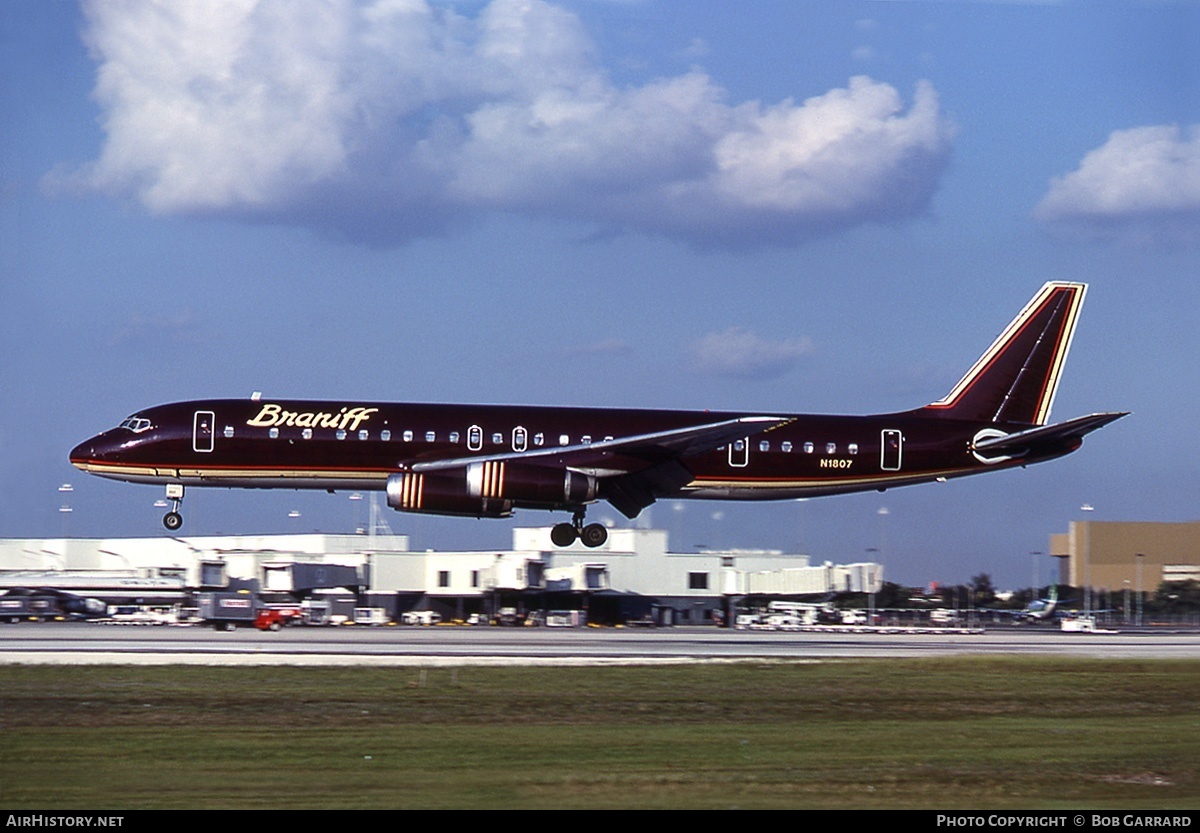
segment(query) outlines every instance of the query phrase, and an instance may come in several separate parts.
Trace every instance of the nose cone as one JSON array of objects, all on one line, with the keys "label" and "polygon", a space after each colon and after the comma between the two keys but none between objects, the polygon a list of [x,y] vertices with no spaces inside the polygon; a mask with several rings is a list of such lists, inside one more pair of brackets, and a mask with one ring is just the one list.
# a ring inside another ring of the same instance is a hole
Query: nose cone
[{"label": "nose cone", "polygon": [[71,463],[77,468],[83,471],[87,471],[87,463],[93,457],[94,449],[93,441],[89,440],[78,445],[71,450],[69,457]]},{"label": "nose cone", "polygon": [[105,456],[106,447],[108,443],[105,439],[105,435],[101,434],[91,438],[81,443],[72,449],[69,456],[70,461],[74,466],[82,471],[89,471],[92,463],[102,461]]}]

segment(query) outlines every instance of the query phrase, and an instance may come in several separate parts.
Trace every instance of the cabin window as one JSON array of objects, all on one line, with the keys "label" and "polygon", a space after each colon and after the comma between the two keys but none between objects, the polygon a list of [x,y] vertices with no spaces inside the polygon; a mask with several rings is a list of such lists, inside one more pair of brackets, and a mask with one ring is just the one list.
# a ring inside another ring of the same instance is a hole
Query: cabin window
[{"label": "cabin window", "polygon": [[269,438],[275,439],[279,437],[279,429],[276,427],[271,427],[269,430]]},{"label": "cabin window", "polygon": [[614,437],[611,435],[607,435],[603,438],[605,442],[610,442],[614,440]]},{"label": "cabin window", "polygon": [[338,429],[336,432],[336,438],[339,440],[346,440],[347,432],[343,429]]},{"label": "cabin window", "polygon": [[360,441],[364,441],[369,438],[369,434],[368,430],[364,429],[360,429],[357,436]]},{"label": "cabin window", "polygon": [[591,444],[592,440],[591,435],[583,435],[581,438],[581,444]]},{"label": "cabin window", "polygon": [[402,438],[404,442],[412,442],[413,438],[413,430],[405,430],[403,433]]},{"label": "cabin window", "polygon": [[527,446],[527,432],[525,428],[518,426],[513,429],[512,436],[512,447],[514,451],[519,452],[525,451]]},{"label": "cabin window", "polygon": [[482,447],[483,441],[483,435],[482,428],[476,425],[469,427],[467,434],[467,446],[468,450],[477,451]]},{"label": "cabin window", "polygon": [[460,434],[456,431],[452,431],[449,435],[449,442],[452,444],[457,444],[460,439]]},{"label": "cabin window", "polygon": [[759,451],[764,452],[769,451],[770,447],[770,442],[766,440],[762,440],[759,444]]},{"label": "cabin window", "polygon": [[539,432],[534,435],[533,442],[535,446],[544,446],[545,438],[544,434]]},{"label": "cabin window", "polygon": [[837,450],[837,446],[836,443],[830,442],[825,445],[825,453],[829,455],[835,454]]},{"label": "cabin window", "polygon": [[311,428],[304,428],[302,431],[302,439],[308,440],[312,438],[313,432]]},{"label": "cabin window", "polygon": [[425,435],[425,442],[431,443],[436,441],[436,431],[427,431]]},{"label": "cabin window", "polygon": [[850,443],[848,447],[848,453],[852,455],[858,454],[859,448],[858,443]]},{"label": "cabin window", "polygon": [[785,441],[781,443],[781,450],[786,453],[790,453],[793,447],[791,441]]},{"label": "cabin window", "polygon": [[391,431],[388,429],[383,429],[380,434],[380,439],[383,441],[390,441],[391,437]]},{"label": "cabin window", "polygon": [[569,435],[563,434],[559,438],[559,442],[560,446],[565,446],[569,445],[570,441]]},{"label": "cabin window", "polygon": [[233,426],[226,425],[223,432],[225,438],[232,438],[234,435],[234,430]]},{"label": "cabin window", "polygon": [[492,444],[497,445],[502,445],[504,442],[504,435],[499,432],[494,432],[491,437]]},{"label": "cabin window", "polygon": [[808,454],[812,454],[814,451],[814,444],[811,442],[804,442],[803,449],[804,453]]}]

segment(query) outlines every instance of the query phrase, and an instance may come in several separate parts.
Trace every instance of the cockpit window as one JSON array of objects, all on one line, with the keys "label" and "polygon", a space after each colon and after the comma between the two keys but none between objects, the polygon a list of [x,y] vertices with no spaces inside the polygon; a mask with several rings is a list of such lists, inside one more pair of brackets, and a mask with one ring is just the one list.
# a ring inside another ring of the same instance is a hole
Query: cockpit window
[{"label": "cockpit window", "polygon": [[153,426],[149,419],[143,418],[135,415],[129,417],[122,422],[119,427],[127,429],[134,433],[141,433],[147,431]]}]

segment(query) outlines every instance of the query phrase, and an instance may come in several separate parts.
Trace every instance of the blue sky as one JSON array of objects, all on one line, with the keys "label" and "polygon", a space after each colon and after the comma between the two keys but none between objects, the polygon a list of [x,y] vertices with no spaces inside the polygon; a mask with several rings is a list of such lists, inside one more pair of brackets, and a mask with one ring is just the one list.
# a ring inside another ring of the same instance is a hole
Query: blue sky
[{"label": "blue sky", "polygon": [[[942,396],[1045,279],[1085,280],[1092,285],[1053,417],[1126,409],[1134,415],[1090,437],[1077,455],[1038,467],[910,490],[779,504],[656,504],[649,521],[670,528],[676,545],[800,548],[820,560],[855,561],[881,545],[893,580],[958,582],[986,570],[1002,585],[1029,584],[1034,556],[1088,504],[1091,520],[1192,520],[1197,518],[1200,302],[1200,5],[1182,2],[603,2],[383,2],[77,3],[11,1],[0,5],[0,311],[0,536],[159,535],[158,490],[79,475],[65,459],[73,444],[151,403],[254,392],[291,397],[865,413],[913,408]],[[351,529],[359,506],[343,494],[191,490],[185,508],[190,534]],[[419,547],[505,547],[512,523],[390,515]],[[518,512],[515,524],[549,523],[550,513]]]}]

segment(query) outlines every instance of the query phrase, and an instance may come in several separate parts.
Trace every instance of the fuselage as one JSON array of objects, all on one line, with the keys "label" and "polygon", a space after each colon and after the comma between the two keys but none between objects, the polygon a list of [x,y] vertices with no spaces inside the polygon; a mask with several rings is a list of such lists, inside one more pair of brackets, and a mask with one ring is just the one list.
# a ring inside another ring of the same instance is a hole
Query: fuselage
[{"label": "fuselage", "polygon": [[85,441],[71,452],[71,462],[83,471],[124,481],[164,484],[175,507],[163,518],[168,530],[180,528],[179,504],[186,486],[385,490],[388,504],[397,510],[477,517],[505,517],[516,507],[572,511],[573,524],[557,524],[551,536],[556,545],[600,546],[607,534],[601,524],[583,525],[585,506],[602,499],[631,519],[662,497],[750,500],[797,498],[874,490],[963,476],[1051,459],[1076,450],[1085,435],[1125,415],[1121,412],[1093,414],[1051,425],[1047,421],[1086,288],[1082,283],[1047,282],[945,397],[916,410],[869,416],[841,416],[630,409],[269,400],[206,400],[163,405],[134,414],[116,428]]},{"label": "fuselage", "polygon": [[[129,482],[225,487],[384,490],[390,477],[439,460],[540,452],[533,465],[550,470],[564,468],[601,478],[646,466],[644,449],[608,448],[605,443],[631,436],[668,432],[747,416],[732,412],[434,404],[223,399],[168,404],[140,411],[119,426],[83,442],[70,453],[71,462],[85,472]],[[721,499],[784,499],[880,489],[964,475],[1061,456],[1079,446],[1077,440],[1016,459],[975,454],[972,445],[980,430],[1004,430],[1006,426],[903,413],[868,416],[790,415],[777,427],[678,459],[693,476],[673,496]]]}]

